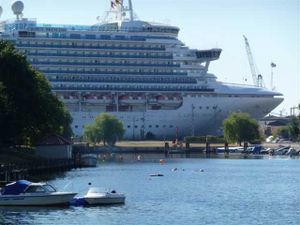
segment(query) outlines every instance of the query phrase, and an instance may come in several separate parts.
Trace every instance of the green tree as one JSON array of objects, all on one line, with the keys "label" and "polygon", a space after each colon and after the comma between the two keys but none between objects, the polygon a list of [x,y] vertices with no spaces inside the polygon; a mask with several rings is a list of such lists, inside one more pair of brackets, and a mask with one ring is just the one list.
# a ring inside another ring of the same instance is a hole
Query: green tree
[{"label": "green tree", "polygon": [[224,127],[224,137],[227,142],[231,143],[238,142],[241,146],[241,142],[250,142],[256,140],[260,138],[259,127],[259,126],[256,120],[250,117],[248,114],[244,113],[233,113],[226,119],[225,119],[223,123]]},{"label": "green tree", "polygon": [[298,138],[300,134],[300,130],[299,125],[300,123],[299,118],[295,117],[293,117],[291,122],[289,123],[288,127],[288,131],[290,138],[294,141],[296,141]]},{"label": "green tree", "polygon": [[87,139],[91,142],[95,144],[96,143],[103,141],[103,142],[105,146],[107,142],[110,145],[114,145],[119,138],[120,140],[123,136],[125,131],[124,130],[122,122],[117,118],[114,116],[107,113],[103,113],[96,117],[95,122],[96,123],[86,126],[84,132]]},{"label": "green tree", "polygon": [[280,128],[276,131],[276,132],[274,136],[286,139],[289,139],[290,137],[290,135],[289,128],[285,126]]},{"label": "green tree", "polygon": [[1,92],[0,108],[5,110],[1,110],[0,145],[23,144],[32,144],[38,139],[48,134],[55,133],[70,137],[72,133],[70,126],[72,119],[69,113],[66,109],[63,103],[58,100],[51,92],[50,84],[45,76],[33,69],[28,63],[25,56],[19,54],[15,48],[9,43],[4,41],[0,41],[0,82],[2,83]]}]

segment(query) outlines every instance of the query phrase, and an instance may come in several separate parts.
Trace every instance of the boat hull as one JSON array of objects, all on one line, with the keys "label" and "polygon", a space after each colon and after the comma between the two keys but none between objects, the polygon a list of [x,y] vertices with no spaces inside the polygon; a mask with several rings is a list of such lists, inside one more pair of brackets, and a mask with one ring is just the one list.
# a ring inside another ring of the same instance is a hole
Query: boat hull
[{"label": "boat hull", "polygon": [[15,195],[10,195],[0,196],[0,206],[59,206],[68,205],[70,201],[76,194],[77,193],[52,193],[50,194],[33,194],[29,195],[25,194]]},{"label": "boat hull", "polygon": [[124,204],[125,202],[125,197],[111,198],[107,197],[109,198],[104,198],[100,197],[102,198],[84,198],[85,200],[88,204],[89,205],[101,205],[118,204]]}]

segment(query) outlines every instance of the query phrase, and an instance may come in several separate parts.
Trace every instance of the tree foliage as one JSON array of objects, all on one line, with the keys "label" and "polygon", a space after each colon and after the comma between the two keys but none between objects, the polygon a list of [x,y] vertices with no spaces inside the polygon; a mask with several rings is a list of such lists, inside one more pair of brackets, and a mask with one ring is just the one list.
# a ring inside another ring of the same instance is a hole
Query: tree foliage
[{"label": "tree foliage", "polygon": [[259,126],[256,120],[250,117],[248,114],[244,113],[233,113],[226,119],[225,119],[223,123],[224,127],[224,137],[227,142],[232,143],[237,142],[241,145],[241,142],[250,142],[256,140],[260,138],[259,127]]},{"label": "tree foliage", "polygon": [[295,141],[298,140],[300,133],[300,129],[299,124],[300,126],[300,122],[299,115],[297,119],[297,117],[293,117],[291,122],[289,123],[288,128],[288,132],[291,139],[291,140]]},{"label": "tree foliage", "polygon": [[125,131],[124,130],[122,122],[117,118],[114,116],[107,113],[103,113],[96,117],[94,124],[88,125],[86,126],[84,131],[85,135],[89,142],[96,143],[103,141],[104,145],[107,143],[110,145],[114,145],[119,138],[120,140],[123,136]]},{"label": "tree foliage", "polygon": [[0,41],[0,115],[0,145],[23,144],[33,144],[39,138],[52,133],[60,134],[66,137],[70,137],[72,133],[70,126],[72,119],[69,113],[66,109],[63,103],[58,100],[51,92],[50,84],[45,76],[33,69],[28,63],[25,56],[19,54],[15,48],[9,43],[4,41]]}]

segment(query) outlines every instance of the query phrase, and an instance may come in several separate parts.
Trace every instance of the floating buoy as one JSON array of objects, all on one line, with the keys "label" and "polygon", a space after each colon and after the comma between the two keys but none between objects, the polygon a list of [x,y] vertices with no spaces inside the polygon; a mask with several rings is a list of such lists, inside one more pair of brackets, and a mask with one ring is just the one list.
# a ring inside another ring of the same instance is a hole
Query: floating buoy
[{"label": "floating buoy", "polygon": [[164,164],[165,162],[165,160],[161,159],[159,160],[160,164]]},{"label": "floating buoy", "polygon": [[141,155],[138,155],[137,158],[138,161],[142,160],[141,159]]},{"label": "floating buoy", "polygon": [[150,176],[164,176],[164,175],[160,173],[155,173],[157,174],[150,174]]}]

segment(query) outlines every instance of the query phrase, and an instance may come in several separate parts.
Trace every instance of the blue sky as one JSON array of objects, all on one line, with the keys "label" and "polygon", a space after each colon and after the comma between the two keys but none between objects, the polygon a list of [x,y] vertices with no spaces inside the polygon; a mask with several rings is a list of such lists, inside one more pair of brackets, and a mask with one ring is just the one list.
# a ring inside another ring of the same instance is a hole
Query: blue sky
[{"label": "blue sky", "polygon": [[[220,59],[212,63],[209,71],[216,74],[219,80],[227,82],[253,84],[242,34],[245,34],[248,38],[259,72],[263,75],[266,86],[269,88],[271,75],[270,62],[274,61],[278,66],[274,69],[274,85],[277,91],[284,93],[285,101],[274,112],[288,114],[291,107],[300,103],[300,0],[294,0],[169,0],[133,0],[134,9],[139,19],[166,23],[177,26],[181,29],[179,38],[190,47],[201,49],[213,48],[217,47],[223,49]],[[64,24],[95,24],[97,15],[101,17],[110,4],[110,0],[91,0],[87,1],[71,0],[23,0],[25,5],[24,16],[30,18],[37,18],[38,22]],[[13,17],[10,7],[12,0],[0,0],[0,4],[4,10],[1,20]]]}]

